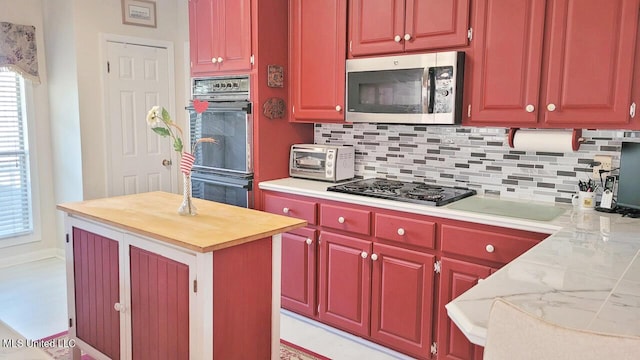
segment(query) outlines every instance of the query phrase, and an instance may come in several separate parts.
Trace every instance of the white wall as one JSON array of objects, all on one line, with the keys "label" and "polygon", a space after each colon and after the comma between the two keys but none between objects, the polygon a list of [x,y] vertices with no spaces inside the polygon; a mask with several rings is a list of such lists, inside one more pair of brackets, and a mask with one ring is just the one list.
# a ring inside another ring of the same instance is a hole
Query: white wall
[{"label": "white wall", "polygon": [[[184,65],[184,42],[188,40],[188,0],[156,0],[157,28],[153,28],[122,24],[121,1],[89,0],[74,0],[75,42],[78,46],[76,56],[79,103],[79,112],[82,146],[83,199],[93,199],[107,196],[107,154],[105,132],[105,106],[100,88],[102,76],[102,69],[99,38],[100,33],[123,35],[173,42],[175,51],[175,99],[184,99],[186,90],[184,86],[185,82]],[[184,124],[184,111],[177,111],[173,116],[179,123]],[[165,105],[175,109],[181,109],[188,105],[179,100],[177,104]]]},{"label": "white wall", "polygon": [[35,26],[39,68],[41,84],[32,86],[32,92],[33,102],[28,110],[29,122],[35,126],[29,128],[29,141],[31,157],[34,162],[31,175],[33,179],[37,181],[38,186],[34,191],[34,200],[39,205],[37,210],[34,214],[36,229],[34,236],[35,242],[22,245],[0,248],[0,258],[12,260],[3,261],[2,266],[11,261],[20,261],[28,256],[44,257],[53,254],[52,250],[57,246],[54,235],[56,231],[54,189],[52,178],[52,155],[51,134],[49,110],[49,98],[45,39],[43,29],[42,0],[0,0],[0,20],[17,24],[30,25]]},{"label": "white wall", "polygon": [[187,104],[189,76],[186,64],[185,44],[188,40],[188,0],[156,0],[157,28],[152,28],[122,24],[121,0],[0,0],[0,20],[36,26],[42,84],[34,87],[36,127],[34,142],[38,152],[38,168],[36,172],[40,180],[40,197],[43,241],[26,245],[0,249],[0,259],[17,258],[36,252],[60,253],[63,248],[64,231],[62,214],[54,208],[57,203],[105,197],[107,193],[107,157],[103,95],[101,91],[101,71],[100,34],[112,34],[172,42],[174,46],[175,84],[174,104],[164,105],[177,110],[173,117],[178,123],[184,125],[186,112],[181,111]]}]

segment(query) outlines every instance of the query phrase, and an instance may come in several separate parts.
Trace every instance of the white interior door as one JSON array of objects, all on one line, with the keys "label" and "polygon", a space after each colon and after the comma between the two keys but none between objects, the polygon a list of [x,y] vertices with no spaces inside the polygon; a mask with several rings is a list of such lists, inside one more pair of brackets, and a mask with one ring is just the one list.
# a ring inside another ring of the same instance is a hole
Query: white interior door
[{"label": "white interior door", "polygon": [[107,94],[110,167],[109,176],[109,196],[114,196],[161,190],[171,192],[172,188],[172,165],[162,165],[172,161],[173,152],[170,139],[161,137],[153,132],[146,123],[146,114],[153,105],[163,106],[171,112],[169,101],[169,79],[168,52],[165,48],[121,43],[108,41],[107,48],[108,73],[106,78]]}]

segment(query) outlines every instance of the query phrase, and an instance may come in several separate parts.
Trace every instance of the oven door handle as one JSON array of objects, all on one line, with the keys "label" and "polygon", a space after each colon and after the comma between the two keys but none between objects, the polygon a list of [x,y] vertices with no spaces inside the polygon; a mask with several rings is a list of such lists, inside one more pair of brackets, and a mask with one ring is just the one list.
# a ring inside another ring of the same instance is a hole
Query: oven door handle
[{"label": "oven door handle", "polygon": [[[242,111],[248,114],[252,114],[252,103],[247,101],[225,102],[221,102],[209,101],[207,109],[203,112],[219,112]],[[186,110],[191,111],[196,111],[193,105],[186,106]]]},{"label": "oven door handle", "polygon": [[191,175],[192,182],[194,180],[201,181],[206,183],[218,185],[244,189],[249,190],[253,189],[252,188],[252,183],[249,179],[245,184],[240,184],[221,181],[211,179],[206,177],[200,177]]}]

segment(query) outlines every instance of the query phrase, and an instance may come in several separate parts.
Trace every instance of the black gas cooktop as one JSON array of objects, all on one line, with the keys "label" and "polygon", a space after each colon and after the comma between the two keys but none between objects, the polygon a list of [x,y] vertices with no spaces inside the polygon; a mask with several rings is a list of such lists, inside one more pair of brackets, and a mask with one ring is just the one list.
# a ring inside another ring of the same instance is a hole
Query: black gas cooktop
[{"label": "black gas cooktop", "polygon": [[331,191],[372,197],[426,205],[439,206],[445,205],[457,200],[477,194],[475,190],[459,187],[449,187],[423,183],[411,182],[373,178],[335,185],[327,188],[327,191]]}]

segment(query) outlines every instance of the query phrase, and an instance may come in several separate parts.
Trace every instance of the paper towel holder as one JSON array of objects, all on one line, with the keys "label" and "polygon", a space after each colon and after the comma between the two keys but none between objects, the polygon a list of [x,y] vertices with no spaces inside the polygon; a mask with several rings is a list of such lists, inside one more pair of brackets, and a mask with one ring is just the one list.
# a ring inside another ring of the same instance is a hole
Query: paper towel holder
[{"label": "paper towel holder", "polygon": [[[582,129],[572,129],[572,147],[573,151],[578,151],[582,142],[586,141],[582,136]],[[514,139],[516,132],[521,128],[509,128],[508,135],[508,143],[509,147],[514,148]]]}]

